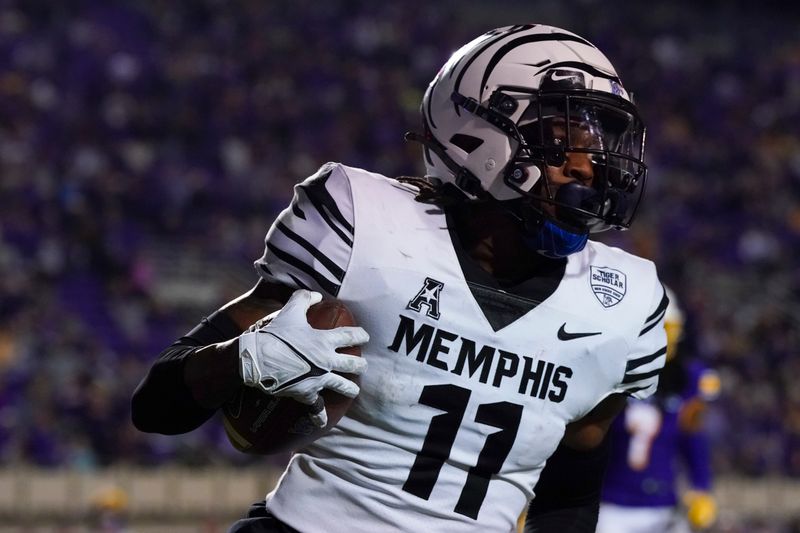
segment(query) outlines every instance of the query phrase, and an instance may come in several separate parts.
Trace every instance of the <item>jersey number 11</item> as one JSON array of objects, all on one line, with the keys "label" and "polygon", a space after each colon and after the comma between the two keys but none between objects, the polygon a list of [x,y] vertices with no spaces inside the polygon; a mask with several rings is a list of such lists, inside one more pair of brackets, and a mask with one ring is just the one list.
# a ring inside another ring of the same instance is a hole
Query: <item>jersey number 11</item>
[{"label": "jersey number 11", "polygon": [[[402,490],[428,500],[444,463],[448,459],[471,394],[471,390],[449,384],[424,386],[418,403],[445,411],[433,417],[423,443]],[[467,479],[454,511],[460,514],[476,519],[487,492],[491,477],[499,472],[513,445],[522,415],[523,405],[507,402],[480,404],[475,417],[476,422],[492,426],[501,430],[488,436],[475,465],[469,469]]]}]

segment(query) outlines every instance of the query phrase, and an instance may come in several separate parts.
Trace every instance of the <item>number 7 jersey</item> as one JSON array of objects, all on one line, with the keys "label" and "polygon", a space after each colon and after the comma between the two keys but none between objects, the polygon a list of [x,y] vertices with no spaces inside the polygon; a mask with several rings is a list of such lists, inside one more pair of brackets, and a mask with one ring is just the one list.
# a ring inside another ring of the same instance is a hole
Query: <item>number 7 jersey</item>
[{"label": "number 7 jersey", "polygon": [[268,509],[281,520],[302,532],[447,531],[514,531],[519,514],[526,506],[544,464],[561,439],[567,424],[581,418],[610,393],[625,393],[641,399],[654,392],[667,348],[662,318],[668,301],[651,262],[591,241],[583,251],[569,257],[563,277],[554,293],[516,318],[499,324],[486,314],[473,294],[478,288],[501,305],[515,296],[502,291],[471,286],[461,269],[443,210],[414,201],[415,189],[380,175],[329,163],[297,187],[292,205],[282,212],[267,235],[265,254],[255,263],[260,276],[270,281],[316,290],[345,302],[372,338],[361,350],[370,365],[361,379],[361,393],[337,427],[293,456],[276,489],[267,496]]}]

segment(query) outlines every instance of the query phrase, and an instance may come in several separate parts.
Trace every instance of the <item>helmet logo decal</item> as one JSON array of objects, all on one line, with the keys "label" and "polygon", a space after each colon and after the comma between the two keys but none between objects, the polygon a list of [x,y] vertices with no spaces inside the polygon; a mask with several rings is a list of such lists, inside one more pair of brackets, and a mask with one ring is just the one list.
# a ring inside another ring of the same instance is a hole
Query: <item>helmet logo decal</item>
[{"label": "helmet logo decal", "polygon": [[540,85],[541,89],[545,91],[552,90],[579,89],[585,89],[586,86],[584,73],[576,70],[553,69],[546,72],[546,76],[542,81]]},{"label": "helmet logo decal", "polygon": [[559,74],[559,70],[555,70],[550,73],[550,76],[551,80],[555,82],[563,80],[571,80],[575,78],[575,77],[572,73],[564,74]]},{"label": "helmet logo decal", "polygon": [[564,67],[578,71],[584,72],[589,75],[594,77],[606,79],[619,83],[619,79],[613,72],[603,71],[596,67],[579,61],[563,61],[548,65],[544,68],[541,69],[537,72],[550,71]]},{"label": "helmet logo decal", "polygon": [[624,297],[626,293],[626,274],[618,270],[606,267],[599,267],[592,265],[590,267],[590,286],[595,296],[602,305],[606,308],[612,307],[620,302]]},{"label": "helmet logo decal", "polygon": [[624,92],[622,88],[619,83],[618,84],[615,80],[611,80],[610,82],[611,90],[612,94],[619,96],[624,96]]},{"label": "helmet logo decal", "polygon": [[[478,94],[486,84],[493,70],[503,58],[507,54],[520,46],[530,43],[551,41],[562,42],[576,42],[589,47],[596,48],[592,44],[577,35],[566,33],[554,32],[556,33],[525,35],[517,37],[503,44],[493,55],[487,64],[483,74]],[[454,87],[459,91],[459,84]]]}]

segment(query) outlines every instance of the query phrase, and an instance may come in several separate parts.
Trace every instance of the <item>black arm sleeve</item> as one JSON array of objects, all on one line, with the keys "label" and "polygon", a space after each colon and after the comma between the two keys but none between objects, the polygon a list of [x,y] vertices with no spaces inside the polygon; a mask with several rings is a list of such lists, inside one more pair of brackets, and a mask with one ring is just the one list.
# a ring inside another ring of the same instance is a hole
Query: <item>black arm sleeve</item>
[{"label": "black arm sleeve", "polygon": [[608,434],[599,446],[589,451],[576,451],[562,444],[548,460],[535,489],[535,497],[529,507],[524,532],[529,533],[593,533],[596,528],[602,484],[610,449]]},{"label": "black arm sleeve", "polygon": [[231,339],[239,335],[242,330],[223,312],[216,312],[209,317],[205,318],[193,329],[159,354],[157,359],[132,396],[131,415],[134,426],[141,431],[171,435],[189,432],[200,426],[214,414],[215,410],[205,408],[197,404],[184,379],[184,366],[188,357],[198,348]]}]

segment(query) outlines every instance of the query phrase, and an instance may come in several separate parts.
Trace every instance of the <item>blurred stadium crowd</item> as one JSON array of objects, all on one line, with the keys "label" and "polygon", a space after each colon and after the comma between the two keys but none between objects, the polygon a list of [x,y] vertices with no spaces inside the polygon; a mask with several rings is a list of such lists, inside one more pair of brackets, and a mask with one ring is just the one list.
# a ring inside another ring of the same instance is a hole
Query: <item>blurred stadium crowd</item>
[{"label": "blurred stadium crowd", "polygon": [[491,10],[476,2],[256,1],[18,2],[0,1],[0,465],[28,464],[89,469],[112,464],[242,464],[254,460],[232,451],[217,423],[179,439],[139,434],[129,424],[129,396],[157,353],[211,310],[256,281],[249,264],[260,254],[264,235],[273,218],[291,199],[291,185],[331,159],[393,175],[420,173],[418,150],[401,142],[404,131],[418,128],[418,101],[437,68],[459,44],[498,24],[531,20],[560,25],[590,38],[614,60],[628,89],[634,89],[649,127],[650,185],[637,229],[607,239],[657,260],[663,278],[680,296],[689,318],[686,347],[722,372],[723,394],[709,414],[716,472],[760,476],[775,474],[800,476],[800,328],[800,45],[795,18],[776,11],[710,3],[687,11],[683,3],[574,2],[493,2]]}]

